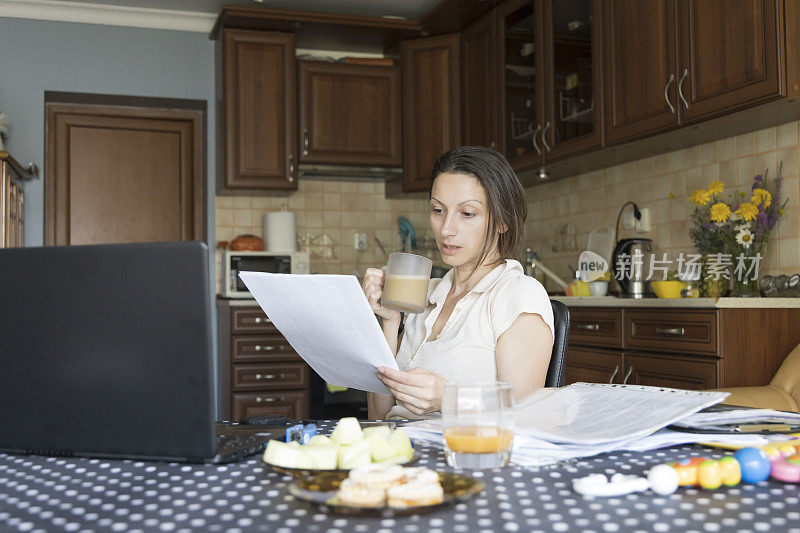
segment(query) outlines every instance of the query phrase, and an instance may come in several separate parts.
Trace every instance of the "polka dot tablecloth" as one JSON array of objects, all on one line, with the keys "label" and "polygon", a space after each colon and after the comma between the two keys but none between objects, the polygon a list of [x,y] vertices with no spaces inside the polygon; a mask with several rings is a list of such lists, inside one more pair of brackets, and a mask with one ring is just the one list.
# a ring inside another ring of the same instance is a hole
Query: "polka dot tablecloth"
[{"label": "polka dot tablecloth", "polygon": [[[0,531],[182,531],[377,532],[444,533],[556,531],[654,531],[658,532],[711,531],[800,531],[800,486],[771,481],[710,491],[682,488],[671,496],[658,496],[650,492],[610,498],[584,498],[571,490],[571,479],[594,473],[643,475],[651,466],[693,456],[721,457],[725,452],[693,445],[648,452],[618,452],[539,469],[511,468],[466,472],[482,480],[486,489],[468,501],[448,506],[427,514],[402,517],[354,517],[333,515],[324,507],[294,499],[286,490],[292,479],[274,472],[256,457],[228,465],[208,465],[32,456],[0,455]],[[417,446],[423,456],[418,465],[448,471],[442,450],[422,443]]]}]

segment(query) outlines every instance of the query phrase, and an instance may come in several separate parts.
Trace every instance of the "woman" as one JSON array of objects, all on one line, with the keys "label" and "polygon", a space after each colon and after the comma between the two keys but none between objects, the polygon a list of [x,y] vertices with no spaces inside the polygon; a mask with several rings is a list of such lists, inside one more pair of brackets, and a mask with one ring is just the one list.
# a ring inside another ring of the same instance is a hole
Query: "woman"
[{"label": "woman", "polygon": [[378,375],[392,395],[368,393],[369,418],[421,418],[440,411],[443,384],[447,381],[462,382],[496,380],[510,382],[517,402],[544,385],[553,342],[553,314],[547,293],[538,281],[525,275],[518,260],[527,208],[524,190],[510,166],[500,153],[488,148],[465,146],[448,151],[434,163],[429,203],[431,227],[443,261],[453,268],[441,279],[431,280],[428,291],[428,305],[423,313],[407,315],[402,338],[398,335],[402,314],[380,305],[385,273],[379,269],[366,269],[363,287],[372,309],[382,320],[383,332],[397,360],[400,371],[381,366]]}]

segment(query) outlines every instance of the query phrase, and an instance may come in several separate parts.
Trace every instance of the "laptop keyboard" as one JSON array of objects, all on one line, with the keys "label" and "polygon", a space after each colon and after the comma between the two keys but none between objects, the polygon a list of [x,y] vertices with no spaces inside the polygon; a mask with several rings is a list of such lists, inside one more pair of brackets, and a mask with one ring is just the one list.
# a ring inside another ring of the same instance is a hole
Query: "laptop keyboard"
[{"label": "laptop keyboard", "polygon": [[238,461],[247,457],[263,452],[265,444],[269,437],[264,436],[250,435],[220,434],[216,436],[216,456],[213,461],[216,463],[225,463]]}]

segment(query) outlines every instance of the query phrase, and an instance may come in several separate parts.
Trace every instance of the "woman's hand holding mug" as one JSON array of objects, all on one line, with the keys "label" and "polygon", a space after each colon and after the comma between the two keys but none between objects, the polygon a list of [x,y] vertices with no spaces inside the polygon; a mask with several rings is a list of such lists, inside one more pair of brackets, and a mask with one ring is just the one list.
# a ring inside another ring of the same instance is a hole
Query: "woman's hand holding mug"
[{"label": "woman's hand holding mug", "polygon": [[386,276],[386,272],[381,269],[367,268],[365,274],[363,282],[363,289],[372,310],[379,317],[386,321],[395,321],[399,322],[401,317],[399,311],[393,310],[382,306],[380,302],[383,292]]}]

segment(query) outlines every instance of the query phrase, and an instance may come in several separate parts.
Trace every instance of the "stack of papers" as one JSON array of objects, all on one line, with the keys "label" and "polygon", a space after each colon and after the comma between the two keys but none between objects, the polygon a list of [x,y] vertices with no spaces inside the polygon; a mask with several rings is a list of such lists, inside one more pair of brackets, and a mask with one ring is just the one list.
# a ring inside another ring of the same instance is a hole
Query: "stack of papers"
[{"label": "stack of papers", "polygon": [[[618,450],[641,451],[685,443],[721,440],[719,434],[686,433],[661,429],[665,426],[723,400],[729,393],[704,391],[689,391],[655,387],[577,383],[558,389],[541,389],[515,407],[516,425],[511,461],[519,465],[534,466],[550,464],[567,459],[592,456],[600,453]],[[442,445],[441,421],[433,419],[409,423],[403,427],[410,437]],[[766,438],[756,435],[724,435],[725,442],[735,441],[742,445],[766,444]]]}]

